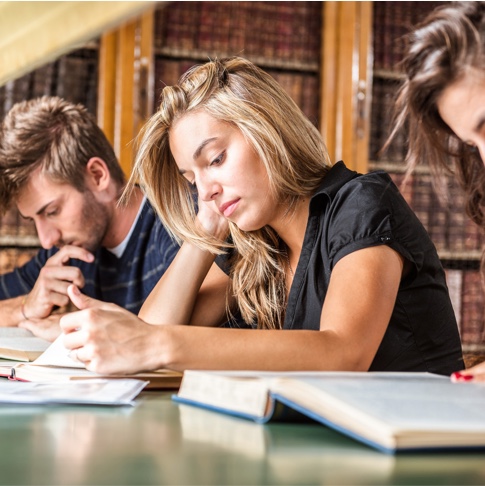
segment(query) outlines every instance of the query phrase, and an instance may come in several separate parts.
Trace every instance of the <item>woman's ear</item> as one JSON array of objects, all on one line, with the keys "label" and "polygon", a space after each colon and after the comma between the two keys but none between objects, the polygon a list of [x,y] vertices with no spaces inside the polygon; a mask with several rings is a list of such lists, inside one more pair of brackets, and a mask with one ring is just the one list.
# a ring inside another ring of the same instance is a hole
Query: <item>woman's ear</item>
[{"label": "woman's ear", "polygon": [[93,157],[89,159],[86,165],[86,183],[89,189],[90,189],[94,192],[98,192],[106,190],[110,186],[111,180],[111,176],[107,165],[104,160],[98,157]]}]

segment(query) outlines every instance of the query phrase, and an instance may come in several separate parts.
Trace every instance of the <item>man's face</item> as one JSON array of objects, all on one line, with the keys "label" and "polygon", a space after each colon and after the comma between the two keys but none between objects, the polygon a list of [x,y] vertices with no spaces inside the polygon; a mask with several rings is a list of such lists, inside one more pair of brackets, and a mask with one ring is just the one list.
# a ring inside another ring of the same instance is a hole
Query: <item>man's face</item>
[{"label": "man's face", "polygon": [[110,218],[108,208],[98,201],[93,193],[88,188],[84,192],[80,192],[70,185],[53,181],[50,177],[37,169],[31,176],[28,183],[21,191],[17,199],[17,206],[21,216],[34,221],[42,248],[48,249],[68,245],[78,246],[93,252],[101,246],[108,229]]}]

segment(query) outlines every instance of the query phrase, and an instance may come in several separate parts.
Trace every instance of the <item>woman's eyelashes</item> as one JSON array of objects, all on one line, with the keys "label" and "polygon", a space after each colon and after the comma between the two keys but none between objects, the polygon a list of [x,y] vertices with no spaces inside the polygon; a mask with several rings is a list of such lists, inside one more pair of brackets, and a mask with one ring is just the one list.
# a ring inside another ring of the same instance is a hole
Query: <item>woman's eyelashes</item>
[{"label": "woman's eyelashes", "polygon": [[220,165],[223,161],[225,157],[225,150],[220,154],[217,157],[211,161],[210,166],[216,165]]}]

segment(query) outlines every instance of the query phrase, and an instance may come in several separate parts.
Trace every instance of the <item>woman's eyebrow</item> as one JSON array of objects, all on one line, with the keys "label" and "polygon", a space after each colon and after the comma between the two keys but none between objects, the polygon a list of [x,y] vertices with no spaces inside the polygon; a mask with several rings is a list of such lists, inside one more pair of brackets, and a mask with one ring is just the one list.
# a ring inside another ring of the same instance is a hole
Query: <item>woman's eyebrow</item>
[{"label": "woman's eyebrow", "polygon": [[217,137],[212,137],[207,139],[206,139],[203,141],[202,142],[195,151],[193,155],[193,159],[196,160],[200,155],[205,146],[213,141],[217,140]]}]

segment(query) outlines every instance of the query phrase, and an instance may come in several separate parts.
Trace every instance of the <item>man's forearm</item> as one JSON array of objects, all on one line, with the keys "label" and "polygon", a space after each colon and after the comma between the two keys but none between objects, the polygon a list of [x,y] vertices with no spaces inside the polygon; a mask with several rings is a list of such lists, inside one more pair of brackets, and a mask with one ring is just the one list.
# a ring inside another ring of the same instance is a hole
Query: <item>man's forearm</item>
[{"label": "man's forearm", "polygon": [[20,296],[13,298],[9,299],[0,301],[0,327],[17,326],[21,322],[26,319],[22,313],[22,307],[24,299],[24,296]]}]

